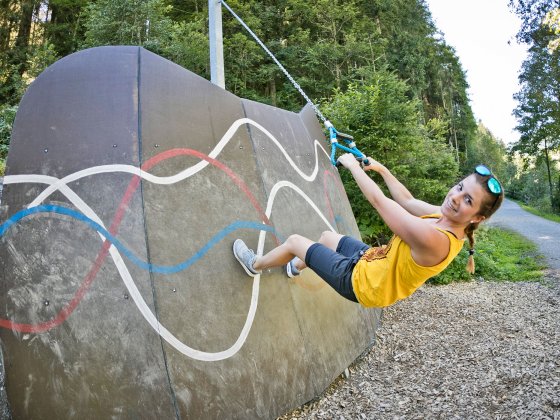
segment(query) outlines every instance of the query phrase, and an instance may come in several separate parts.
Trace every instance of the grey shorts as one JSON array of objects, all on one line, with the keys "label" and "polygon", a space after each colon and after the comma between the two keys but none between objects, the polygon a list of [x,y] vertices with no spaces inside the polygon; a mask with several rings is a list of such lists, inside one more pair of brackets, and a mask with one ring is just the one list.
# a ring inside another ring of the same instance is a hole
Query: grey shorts
[{"label": "grey shorts", "polygon": [[329,248],[321,244],[317,243],[313,244],[308,250],[305,257],[305,264],[329,284],[332,288],[345,298],[354,302],[358,302],[353,290],[352,283],[352,273],[356,264],[361,257],[370,246],[360,241],[348,236],[343,236],[339,242],[336,252]]}]

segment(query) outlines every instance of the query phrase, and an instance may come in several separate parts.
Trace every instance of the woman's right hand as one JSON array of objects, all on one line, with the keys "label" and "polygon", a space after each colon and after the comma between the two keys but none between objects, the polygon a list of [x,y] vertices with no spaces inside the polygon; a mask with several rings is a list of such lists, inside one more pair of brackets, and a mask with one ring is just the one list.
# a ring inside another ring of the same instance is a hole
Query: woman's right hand
[{"label": "woman's right hand", "polygon": [[364,165],[363,167],[364,171],[368,171],[372,170],[379,173],[379,172],[385,168],[382,164],[375,160],[370,157],[367,157],[368,163],[369,161],[368,165]]}]

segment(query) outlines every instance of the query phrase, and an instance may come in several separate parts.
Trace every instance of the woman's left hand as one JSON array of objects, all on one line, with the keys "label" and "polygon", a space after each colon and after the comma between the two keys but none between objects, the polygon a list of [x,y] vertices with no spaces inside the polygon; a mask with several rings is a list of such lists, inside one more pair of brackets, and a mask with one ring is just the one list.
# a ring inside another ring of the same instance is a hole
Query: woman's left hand
[{"label": "woman's left hand", "polygon": [[351,153],[347,153],[342,155],[338,158],[338,162],[340,162],[344,167],[348,169],[353,166],[360,166],[360,163],[357,161],[355,156]]}]

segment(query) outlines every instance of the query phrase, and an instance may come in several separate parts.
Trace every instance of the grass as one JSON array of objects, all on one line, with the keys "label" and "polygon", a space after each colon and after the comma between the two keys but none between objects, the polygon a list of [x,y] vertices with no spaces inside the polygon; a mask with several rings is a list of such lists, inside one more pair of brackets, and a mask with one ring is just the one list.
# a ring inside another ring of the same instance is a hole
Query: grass
[{"label": "grass", "polygon": [[3,177],[5,173],[5,160],[0,158],[0,177]]},{"label": "grass", "polygon": [[465,269],[468,258],[468,243],[446,270],[430,280],[430,284],[447,284],[459,281],[468,281],[478,277],[488,281],[540,281],[543,277],[543,271],[546,267],[544,257],[538,253],[538,249],[536,245],[519,234],[499,228],[481,228],[476,234],[475,259],[475,275],[470,275]]},{"label": "grass", "polygon": [[560,215],[552,213],[546,212],[542,210],[529,206],[521,202],[517,201],[516,201],[523,209],[533,214],[541,217],[555,222],[560,223]]}]

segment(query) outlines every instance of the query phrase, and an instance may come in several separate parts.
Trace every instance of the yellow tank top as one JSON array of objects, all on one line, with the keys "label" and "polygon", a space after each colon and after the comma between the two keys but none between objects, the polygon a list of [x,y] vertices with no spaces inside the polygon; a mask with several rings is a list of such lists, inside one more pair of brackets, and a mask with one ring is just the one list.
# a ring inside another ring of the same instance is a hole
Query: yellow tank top
[{"label": "yellow tank top", "polygon": [[[374,247],[365,252],[354,268],[352,278],[353,289],[359,303],[367,307],[385,307],[409,296],[427,280],[445,269],[463,248],[464,240],[459,240],[453,233],[437,228],[449,238],[450,244],[450,249],[446,258],[437,265],[429,267],[422,266],[413,261],[410,246],[395,234],[388,244],[380,247]],[[436,214],[423,216],[421,218],[438,218],[442,216]]]}]

